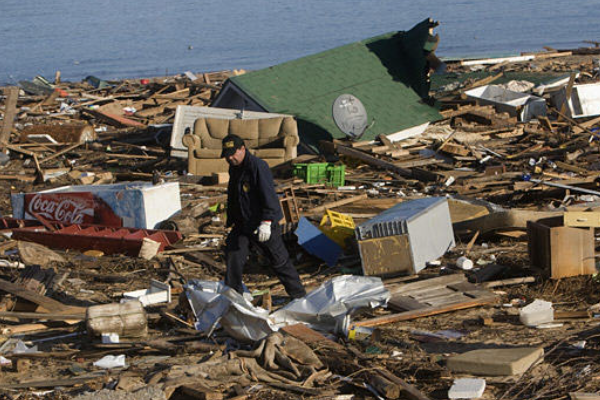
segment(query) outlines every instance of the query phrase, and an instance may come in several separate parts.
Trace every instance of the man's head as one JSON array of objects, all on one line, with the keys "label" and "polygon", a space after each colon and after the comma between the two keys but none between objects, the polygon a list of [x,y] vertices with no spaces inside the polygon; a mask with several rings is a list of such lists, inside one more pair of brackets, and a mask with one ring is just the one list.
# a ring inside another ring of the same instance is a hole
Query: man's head
[{"label": "man's head", "polygon": [[243,161],[245,157],[246,150],[243,139],[236,135],[231,134],[225,137],[222,142],[222,150],[221,157],[226,159],[229,164],[233,166],[239,166]]}]

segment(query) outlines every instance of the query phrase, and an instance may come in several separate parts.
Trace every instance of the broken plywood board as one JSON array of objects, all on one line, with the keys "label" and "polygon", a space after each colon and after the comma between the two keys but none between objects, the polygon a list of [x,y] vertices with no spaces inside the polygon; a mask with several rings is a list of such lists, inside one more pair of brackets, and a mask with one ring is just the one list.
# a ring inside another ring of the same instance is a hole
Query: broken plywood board
[{"label": "broken plywood board", "polygon": [[419,281],[401,285],[390,285],[386,288],[391,291],[391,297],[387,304],[390,309],[401,312],[396,314],[388,315],[354,323],[355,326],[375,326],[402,321],[410,320],[426,316],[435,315],[452,311],[490,304],[495,302],[497,298],[494,293],[478,285],[467,282],[465,276],[461,274],[453,274]]},{"label": "broken plywood board", "polygon": [[85,314],[85,307],[68,306],[46,296],[44,296],[30,290],[25,289],[13,283],[0,279],[0,290],[13,295],[24,299],[38,305],[41,308],[51,313],[70,314]]}]

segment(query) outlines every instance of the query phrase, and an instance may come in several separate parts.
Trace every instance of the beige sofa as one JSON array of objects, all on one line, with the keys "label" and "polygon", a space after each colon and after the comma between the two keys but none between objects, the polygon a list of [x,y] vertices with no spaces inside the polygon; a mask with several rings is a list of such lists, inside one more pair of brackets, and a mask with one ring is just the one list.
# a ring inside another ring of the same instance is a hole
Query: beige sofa
[{"label": "beige sofa", "polygon": [[200,118],[195,121],[193,133],[184,135],[182,140],[184,145],[188,148],[188,170],[191,174],[206,176],[216,172],[225,172],[229,169],[227,162],[221,158],[222,144],[222,139],[229,134],[235,134],[244,139],[247,148],[251,153],[264,160],[272,167],[295,158],[297,154],[297,148],[299,141],[297,125],[295,119],[291,117],[276,117],[272,118],[252,119],[232,119]]}]

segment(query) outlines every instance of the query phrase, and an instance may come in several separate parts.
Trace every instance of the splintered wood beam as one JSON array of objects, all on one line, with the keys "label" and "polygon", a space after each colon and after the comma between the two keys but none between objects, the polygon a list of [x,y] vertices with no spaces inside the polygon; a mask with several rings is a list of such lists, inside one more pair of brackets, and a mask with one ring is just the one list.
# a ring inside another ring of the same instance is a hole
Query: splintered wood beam
[{"label": "splintered wood beam", "polygon": [[51,298],[21,287],[8,281],[0,279],[0,290],[31,302],[46,310],[51,313],[80,314],[84,315],[86,309],[83,307],[69,306],[59,302]]},{"label": "splintered wood beam", "polygon": [[400,167],[390,162],[374,157],[363,152],[343,145],[336,145],[336,150],[339,154],[358,159],[363,161],[371,165],[382,168],[397,174],[405,178],[414,179],[426,182],[435,181],[437,177],[437,175],[428,171],[424,170],[411,169]]},{"label": "splintered wood beam", "polygon": [[430,316],[436,315],[449,312],[481,306],[493,303],[497,300],[496,296],[491,296],[489,297],[475,298],[472,300],[454,304],[445,305],[434,307],[427,307],[422,309],[412,310],[394,314],[378,317],[362,321],[353,322],[353,326],[367,327],[371,327],[404,321]]},{"label": "splintered wood beam", "polygon": [[331,202],[315,208],[311,209],[309,213],[312,214],[316,214],[324,212],[326,209],[330,209],[338,207],[359,201],[368,199],[368,194],[360,194],[362,195],[355,196],[337,201]]},{"label": "splintered wood beam", "polygon": [[5,109],[2,128],[0,131],[0,144],[8,144],[10,141],[10,136],[13,126],[15,118],[17,114],[17,103],[19,92],[19,88],[11,86],[11,87],[4,87],[4,93],[6,97],[5,104]]},{"label": "splintered wood beam", "polygon": [[560,121],[561,117],[564,118],[564,114],[566,113],[567,107],[568,104],[571,99],[572,93],[573,88],[577,74],[576,72],[572,72],[566,88],[565,102],[562,104],[559,114],[558,112],[559,116],[558,120]]}]

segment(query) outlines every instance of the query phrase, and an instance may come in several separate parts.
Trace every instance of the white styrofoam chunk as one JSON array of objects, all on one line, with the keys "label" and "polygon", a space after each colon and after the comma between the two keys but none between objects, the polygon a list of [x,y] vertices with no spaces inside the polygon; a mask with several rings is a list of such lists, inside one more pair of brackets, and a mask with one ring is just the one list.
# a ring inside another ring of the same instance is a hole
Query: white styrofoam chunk
[{"label": "white styrofoam chunk", "polygon": [[549,302],[542,300],[536,299],[531,303],[520,310],[519,315],[520,320],[524,325],[531,326],[535,326],[552,322],[554,319],[554,310],[551,302]]},{"label": "white styrofoam chunk", "polygon": [[485,379],[475,378],[460,378],[454,380],[453,384],[448,393],[448,399],[463,399],[480,398],[483,394],[485,390],[486,384]]},{"label": "white styrofoam chunk", "polygon": [[124,297],[121,302],[137,299],[142,303],[144,307],[154,304],[165,303],[169,303],[171,300],[171,288],[169,284],[152,279],[150,283],[150,287],[151,288],[122,293]]}]

